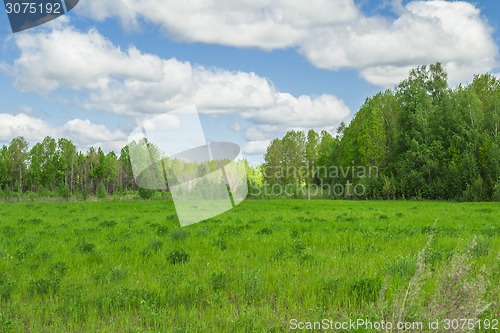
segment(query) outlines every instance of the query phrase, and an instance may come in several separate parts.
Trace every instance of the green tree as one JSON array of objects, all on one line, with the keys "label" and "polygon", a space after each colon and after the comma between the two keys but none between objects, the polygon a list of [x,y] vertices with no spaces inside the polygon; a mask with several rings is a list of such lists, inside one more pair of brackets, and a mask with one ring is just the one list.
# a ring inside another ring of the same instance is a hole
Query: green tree
[{"label": "green tree", "polygon": [[128,145],[121,149],[120,155],[118,163],[119,187],[124,190],[134,189],[135,185],[133,172],[130,160],[130,154]]},{"label": "green tree", "polygon": [[[11,161],[10,166],[10,172],[11,178],[13,182],[11,185],[11,189],[16,190],[22,192],[24,187],[24,178],[26,171],[27,167],[28,153],[28,144],[26,140],[22,137],[15,137],[11,142],[8,148],[7,153]],[[17,184],[16,189],[14,189],[14,184]]]},{"label": "green tree", "polygon": [[329,132],[323,130],[320,134],[320,139],[318,147],[318,151],[316,165],[317,172],[315,176],[315,181],[317,185],[321,185],[325,186],[331,183],[333,179],[330,176],[330,172],[331,166],[335,166],[338,160],[339,140],[331,135]]},{"label": "green tree", "polygon": [[320,138],[318,133],[312,129],[307,132],[307,139],[305,149],[305,162],[307,170],[306,183],[311,184],[316,177],[317,169],[317,164],[319,153],[319,143]]},{"label": "green tree", "polygon": [[11,162],[9,154],[8,147],[4,145],[3,145],[0,150],[0,190],[4,190],[5,189],[10,188],[11,180],[11,175],[10,171],[11,167]]},{"label": "green tree", "polygon": [[67,185],[68,189],[70,193],[74,193],[75,191],[77,174],[76,176],[76,167],[77,157],[78,153],[76,147],[71,140],[63,138],[58,140],[58,149],[60,156],[60,170],[58,170],[64,174],[64,184]]}]

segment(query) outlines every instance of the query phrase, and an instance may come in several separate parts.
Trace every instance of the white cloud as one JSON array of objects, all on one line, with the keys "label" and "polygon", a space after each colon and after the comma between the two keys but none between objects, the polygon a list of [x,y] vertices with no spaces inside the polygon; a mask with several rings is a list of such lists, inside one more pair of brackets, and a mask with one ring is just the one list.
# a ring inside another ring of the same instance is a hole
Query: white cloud
[{"label": "white cloud", "polygon": [[344,102],[331,95],[322,95],[314,97],[303,95],[296,98],[288,93],[278,93],[276,102],[271,108],[254,110],[242,113],[245,118],[252,119],[255,123],[269,125],[281,125],[285,124],[290,127],[315,128],[322,127],[326,124],[337,124],[347,119],[350,115],[350,111]]},{"label": "white cloud", "polygon": [[0,116],[0,142],[9,142],[14,138],[20,136],[24,137],[28,141],[41,141],[46,136],[54,136],[57,131],[48,123],[40,119],[34,118],[23,113],[16,115],[1,113]]},{"label": "white cloud", "polygon": [[360,75],[367,81],[383,87],[393,88],[392,86],[404,79],[408,76],[410,70],[416,66],[412,65],[406,66],[394,66],[390,65],[378,66],[379,65],[370,67],[361,70]]},{"label": "white cloud", "polygon": [[[305,95],[297,97],[278,91],[270,81],[253,73],[204,67],[172,59],[162,59],[155,55],[142,53],[134,48],[124,51],[114,45],[95,30],[83,33],[72,28],[25,34],[18,37],[17,44],[22,54],[13,65],[17,87],[24,90],[46,93],[65,87],[82,92],[87,96],[82,103],[83,107],[141,118],[148,114],[159,114],[195,103],[200,112],[213,115],[230,114],[243,117],[257,129],[262,130],[264,136],[255,141],[264,141],[275,135],[280,135],[290,129],[335,127],[350,117],[350,111],[343,101],[331,95],[309,96]],[[66,124],[86,145],[91,141],[83,134],[88,130],[92,135],[92,140],[103,141],[93,133],[101,132],[107,138],[110,134],[87,123],[76,122]]]},{"label": "white cloud", "polygon": [[260,155],[265,153],[270,143],[270,140],[265,140],[261,141],[251,141],[246,144],[243,148],[243,153],[250,155]]},{"label": "white cloud", "polygon": [[[244,135],[245,135],[245,139],[249,141],[264,141],[268,138],[271,137],[272,134],[281,132],[279,127],[274,125],[269,125],[261,124],[257,125],[246,128]],[[273,137],[277,137],[279,135],[277,135]]]},{"label": "white cloud", "polygon": [[86,150],[92,146],[101,148],[106,151],[118,151],[126,145],[126,135],[120,131],[112,131],[108,129],[103,125],[93,124],[88,120],[74,119],[59,127],[54,126],[41,119],[22,113],[15,115],[0,113],[0,143],[7,144],[15,137],[22,136],[31,144],[42,141],[44,137],[49,136],[56,138],[64,137],[72,140],[77,147],[81,150]]},{"label": "white cloud", "polygon": [[126,134],[120,131],[110,131],[105,125],[94,124],[88,120],[74,119],[69,121],[60,128],[57,129],[63,137],[70,138],[75,141],[75,143],[82,147],[100,147],[107,150],[121,149],[126,143]]},{"label": "white cloud", "polygon": [[355,68],[364,79],[373,84],[386,87],[396,84],[408,74],[408,68],[440,61],[449,71],[450,83],[455,84],[471,78],[473,74],[490,70],[496,65],[497,48],[492,37],[492,30],[477,8],[473,4],[462,1],[412,1],[405,5],[393,0],[393,10],[399,16],[395,19],[364,15],[352,0],[273,1],[249,0],[228,1],[222,0],[191,2],[144,0],[140,1],[122,0],[113,1],[87,0],[79,5],[79,13],[101,20],[110,17],[118,17],[126,28],[137,28],[141,19],[160,26],[172,37],[181,40],[245,47],[256,47],[266,49],[294,47],[317,67],[335,70],[346,68]]},{"label": "white cloud", "polygon": [[125,52],[111,43],[95,30],[91,30],[85,34],[79,33],[71,28],[66,28],[62,30],[53,30],[49,33],[20,34],[16,39],[16,43],[23,53],[15,62],[14,69],[16,76],[15,84],[18,89],[25,91],[51,91],[62,87],[75,89],[87,87],[91,88],[99,85],[104,86],[111,76],[123,79],[139,79],[145,82],[158,80],[161,76],[161,72],[156,71],[161,67],[161,60],[156,56],[140,53],[136,48],[130,48]]},{"label": "white cloud", "polygon": [[101,20],[111,17],[118,17],[126,29],[137,29],[139,20],[145,20],[160,26],[176,39],[209,43],[248,47],[258,47],[268,49],[293,46],[306,36],[309,27],[320,25],[335,24],[351,21],[360,14],[352,0],[313,0],[305,2],[298,0],[279,0],[271,2],[260,0],[248,0],[232,1],[222,0],[186,2],[170,0],[157,1],[153,0],[134,1],[130,0],[104,1],[92,0],[80,2],[76,12]]},{"label": "white cloud", "polygon": [[483,72],[495,67],[497,48],[492,38],[492,30],[480,16],[480,11],[470,3],[462,2],[432,1],[416,1],[408,4],[402,14],[394,22],[380,17],[364,18],[352,24],[338,27],[324,27],[316,29],[301,47],[301,52],[317,66],[330,69],[355,68],[359,70],[362,77],[369,82],[382,86],[390,86],[405,78],[410,68],[437,61],[442,62],[449,72],[450,83],[455,84],[471,78],[474,73]]}]

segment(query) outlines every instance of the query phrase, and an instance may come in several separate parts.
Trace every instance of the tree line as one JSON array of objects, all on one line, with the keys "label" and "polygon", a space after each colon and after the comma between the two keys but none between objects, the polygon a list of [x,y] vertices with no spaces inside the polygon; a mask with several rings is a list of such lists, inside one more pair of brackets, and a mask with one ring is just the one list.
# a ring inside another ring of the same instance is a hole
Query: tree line
[{"label": "tree line", "polygon": [[427,66],[421,66],[410,71],[409,76],[394,88],[377,94],[367,99],[348,126],[342,123],[335,137],[325,131],[318,133],[312,130],[306,133],[299,131],[290,131],[282,138],[272,141],[264,157],[264,163],[260,168],[262,183],[251,188],[266,187],[279,190],[269,193],[288,196],[291,192],[303,196],[310,193],[312,187],[315,196],[330,197],[358,197],[372,199],[412,199],[483,201],[500,199],[500,81],[492,74],[476,75],[470,84],[453,88],[448,86],[446,73],[440,63]]},{"label": "tree line", "polygon": [[122,149],[119,158],[113,151],[105,154],[101,148],[91,148],[85,153],[78,150],[72,141],[65,138],[57,140],[48,136],[41,142],[37,143],[30,149],[27,141],[22,137],[17,137],[12,140],[9,145],[3,145],[0,151],[0,188],[2,193],[6,198],[13,194],[30,193],[35,193],[39,196],[50,196],[55,195],[67,198],[76,194],[84,196],[93,195],[105,196],[120,191],[124,192],[138,189],[134,180],[127,146]]},{"label": "tree line", "polygon": [[[401,199],[457,200],[471,201],[500,200],[500,80],[490,74],[476,75],[470,84],[453,88],[448,86],[446,73],[440,63],[427,66],[421,66],[410,71],[408,78],[392,89],[381,92],[367,99],[349,125],[341,124],[335,137],[326,131],[289,131],[281,138],[273,140],[265,152],[263,164],[253,168],[246,164],[250,197]],[[117,193],[137,192],[143,197],[151,197],[155,191],[137,188],[130,160],[130,145],[122,148],[119,155],[113,152],[105,153],[99,147],[81,153],[70,140],[47,137],[30,148],[28,142],[21,136],[0,148],[0,194],[6,198],[15,194],[35,194],[42,197],[55,195],[63,197],[97,195],[103,197]],[[172,161],[166,171],[178,169],[179,165]],[[207,173],[199,167],[191,171],[197,174]],[[178,181],[167,171],[170,181]],[[152,145],[143,141],[140,145]]]}]

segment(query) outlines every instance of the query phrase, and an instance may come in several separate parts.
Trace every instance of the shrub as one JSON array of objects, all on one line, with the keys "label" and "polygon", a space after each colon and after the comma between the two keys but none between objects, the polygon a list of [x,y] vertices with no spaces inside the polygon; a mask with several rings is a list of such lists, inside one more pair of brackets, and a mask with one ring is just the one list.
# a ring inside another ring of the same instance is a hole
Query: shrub
[{"label": "shrub", "polygon": [[143,199],[148,200],[152,198],[153,198],[154,194],[155,194],[156,190],[142,188],[138,188],[138,193],[140,198]]},{"label": "shrub", "polygon": [[103,183],[99,184],[97,192],[97,197],[101,199],[103,199],[107,197],[108,196],[108,192],[107,192],[105,187]]},{"label": "shrub", "polygon": [[69,190],[69,188],[67,184],[63,184],[59,186],[57,190],[57,193],[61,198],[68,199],[70,198],[71,194]]},{"label": "shrub", "polygon": [[493,200],[498,201],[500,201],[500,178],[499,178],[496,183],[494,189]]}]

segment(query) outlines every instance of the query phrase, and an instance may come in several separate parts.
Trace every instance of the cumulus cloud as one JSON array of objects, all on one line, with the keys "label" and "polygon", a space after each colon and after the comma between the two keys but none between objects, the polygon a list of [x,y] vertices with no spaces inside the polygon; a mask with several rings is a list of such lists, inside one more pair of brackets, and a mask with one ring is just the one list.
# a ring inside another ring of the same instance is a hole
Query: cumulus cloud
[{"label": "cumulus cloud", "polygon": [[81,2],[76,12],[101,20],[111,17],[118,17],[126,29],[137,29],[139,20],[145,20],[160,26],[173,37],[185,41],[193,41],[247,47],[258,47],[266,49],[282,48],[296,45],[301,40],[306,37],[308,29],[312,26],[338,24],[351,21],[359,15],[359,11],[352,0],[314,0],[305,2],[298,0],[279,0],[271,2],[260,0],[249,0],[229,1],[223,0],[186,2],[170,0],[159,1],[151,0],[138,1],[128,0],[106,1],[92,0]]},{"label": "cumulus cloud", "polygon": [[[132,47],[127,50],[120,49],[94,29],[84,33],[69,27],[62,30],[24,34],[17,37],[17,44],[22,54],[13,64],[16,86],[22,90],[48,93],[64,87],[83,92],[86,97],[82,103],[84,107],[140,118],[146,115],[159,114],[194,103],[201,113],[213,115],[230,114],[242,117],[259,129],[266,129],[264,137],[256,141],[267,141],[271,135],[283,133],[298,126],[305,128],[322,128],[327,125],[335,127],[350,116],[350,111],[343,101],[332,95],[309,96],[305,95],[296,97],[280,91],[267,79],[250,72],[232,71],[216,68],[208,68],[175,59],[163,59],[155,55],[144,53]],[[91,133],[98,133],[99,129],[80,121],[65,126],[79,132],[79,137],[83,139],[88,126]],[[271,131],[265,126],[274,126]],[[103,132],[107,138],[110,133]]]},{"label": "cumulus cloud", "polygon": [[333,70],[355,68],[366,81],[384,87],[396,84],[408,74],[408,68],[439,61],[449,70],[450,83],[454,84],[469,79],[475,73],[487,71],[495,67],[497,48],[492,37],[492,29],[482,16],[478,8],[470,3],[462,1],[412,1],[403,6],[400,1],[393,2],[396,18],[364,15],[352,0],[272,1],[254,1],[242,0],[234,1],[216,0],[208,2],[183,2],[146,0],[140,1],[122,0],[112,1],[87,0],[79,6],[79,13],[101,20],[111,17],[118,17],[124,26],[138,27],[141,19],[160,26],[172,37],[181,40],[245,47],[255,47],[266,49],[294,47],[317,67]]},{"label": "cumulus cloud", "polygon": [[349,118],[350,112],[346,105],[342,101],[331,95],[322,95],[314,97],[303,95],[296,98],[288,93],[279,93],[275,104],[267,109],[259,109],[255,111],[247,112],[243,112],[243,117],[251,119],[258,124],[275,125],[280,125],[285,124],[290,127],[316,128],[325,126],[325,124],[337,124]]},{"label": "cumulus cloud", "polygon": [[5,114],[0,114],[0,142],[9,142],[12,138],[20,136],[24,137],[28,141],[36,141],[42,139],[47,135],[54,136],[57,131],[49,124],[43,120],[31,117],[23,113],[17,115]]},{"label": "cumulus cloud", "polygon": [[62,30],[53,30],[49,33],[21,34],[15,41],[22,52],[21,56],[15,61],[14,70],[16,75],[15,86],[21,91],[51,91],[62,87],[67,88],[90,88],[101,85],[106,86],[110,77],[148,81],[158,80],[162,75],[156,71],[160,66],[161,60],[157,57],[146,54],[141,54],[136,48],[131,48],[124,52],[120,48],[116,47],[95,30],[91,30],[84,35],[71,28],[66,28]]},{"label": "cumulus cloud", "polygon": [[120,131],[111,131],[106,126],[92,123],[88,120],[74,119],[69,121],[58,130],[62,135],[62,137],[73,138],[77,144],[84,147],[97,146],[107,148],[123,148],[126,143],[126,135]]},{"label": "cumulus cloud", "polygon": [[260,155],[265,153],[270,143],[270,140],[265,140],[261,141],[251,141],[246,144],[243,148],[243,153],[250,155]]},{"label": "cumulus cloud", "polygon": [[383,18],[364,18],[351,25],[339,26],[334,28],[326,27],[315,29],[301,47],[302,53],[317,66],[330,69],[355,68],[359,70],[362,77],[373,84],[384,86],[394,84],[406,77],[410,68],[420,65],[440,61],[449,72],[450,82],[454,84],[470,78],[475,73],[486,71],[494,67],[496,62],[497,48],[492,38],[492,30],[480,15],[480,11],[470,3],[462,2],[432,1],[416,1],[408,4],[400,16],[394,22]]},{"label": "cumulus cloud", "polygon": [[63,137],[70,139],[79,149],[84,151],[92,146],[102,148],[106,151],[118,151],[126,145],[126,135],[120,131],[110,131],[106,126],[92,123],[88,120],[74,119],[69,121],[63,125],[58,127],[52,125],[41,119],[22,113],[15,115],[0,113],[0,142],[7,144],[15,137],[22,136],[32,144],[42,141],[44,137],[49,136],[56,138]]}]

